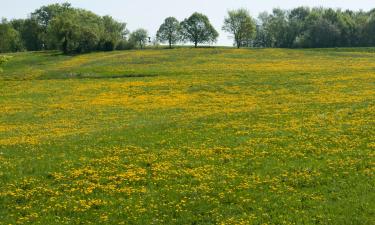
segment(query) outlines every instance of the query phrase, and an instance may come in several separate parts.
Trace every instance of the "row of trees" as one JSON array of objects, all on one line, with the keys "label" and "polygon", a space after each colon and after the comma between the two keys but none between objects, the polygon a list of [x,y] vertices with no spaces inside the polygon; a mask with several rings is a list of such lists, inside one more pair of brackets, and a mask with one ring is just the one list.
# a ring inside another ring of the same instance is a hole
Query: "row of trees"
[{"label": "row of trees", "polygon": [[299,7],[292,10],[288,10],[274,9],[271,14],[265,13],[260,14],[257,21],[257,33],[252,46],[261,47],[296,48],[302,47],[306,48],[329,47],[358,47],[375,46],[375,9],[368,12],[346,10],[346,11],[321,8],[315,8],[311,9],[306,7]]},{"label": "row of trees", "polygon": [[[26,50],[30,51],[49,50],[61,49],[65,54],[76,53],[81,53],[99,50],[108,51],[119,49],[129,49],[137,47],[142,48],[152,40],[145,29],[138,29],[131,33],[126,28],[126,24],[115,21],[112,17],[108,16],[101,17],[89,11],[81,9],[74,8],[68,3],[62,4],[54,4],[42,7],[34,11],[28,19],[18,19],[10,21],[3,19],[0,25],[0,52],[13,52]],[[196,46],[200,43],[212,43],[217,40],[218,34],[211,24],[206,16],[195,12],[192,16],[180,23],[174,18],[168,18],[159,30],[156,41],[164,41],[168,40],[171,45],[184,40],[193,42]]]},{"label": "row of trees", "polygon": [[126,24],[115,21],[112,17],[108,16],[101,17],[89,11],[81,9],[74,8],[68,3],[62,4],[54,4],[42,7],[33,12],[28,19],[17,19],[9,22],[3,19],[0,25],[0,52],[6,52],[26,50],[33,51],[60,49],[65,53],[79,53],[100,50],[114,50],[127,35]]},{"label": "row of trees", "polygon": [[[345,11],[322,8],[317,8],[300,7],[290,10],[274,9],[272,13],[268,14],[267,12],[261,13],[257,19],[252,18],[247,10],[241,9],[230,11],[224,20],[223,30],[231,34],[235,44],[238,48],[243,47],[293,48],[314,48],[337,47],[362,47],[375,46],[375,9],[368,12],[360,11],[356,12],[348,10]],[[197,43],[211,42],[215,41],[217,37],[217,33],[212,26],[204,25],[207,20],[197,21],[190,18],[203,17],[205,15],[195,14],[193,16],[179,24],[175,18],[168,18],[160,28],[157,35],[159,40],[164,42],[168,42],[170,46],[179,41],[192,41],[197,47]],[[196,21],[191,23],[191,29],[186,27],[186,21]],[[191,37],[185,34],[186,30],[191,32]],[[180,28],[183,32],[178,32]],[[204,34],[201,38],[200,34]]]},{"label": "row of trees", "polygon": [[160,27],[158,31],[156,36],[158,41],[163,42],[167,42],[170,48],[178,42],[183,41],[188,41],[193,43],[196,48],[198,44],[211,43],[215,43],[219,35],[206,16],[200,13],[195,13],[180,23],[176,18],[172,17],[168,17]]},{"label": "row of trees", "polygon": [[[273,47],[286,48],[315,47],[340,47],[375,46],[375,9],[368,12],[359,11],[355,12],[348,10],[344,11],[322,8],[314,8],[301,7],[289,10],[274,9],[272,13],[262,12],[257,19],[252,18],[246,9],[230,10],[224,20],[223,30],[230,33],[236,47]],[[68,3],[44,6],[34,11],[28,19],[18,19],[10,21],[3,19],[0,25],[0,52],[10,52],[27,50],[32,51],[61,49],[65,54],[87,52],[99,50],[108,51],[119,49],[130,49],[136,47],[142,48],[151,40],[146,30],[139,29],[131,33],[126,29],[126,24],[118,22],[109,16],[102,17],[86,10],[74,8]],[[175,44],[182,42],[192,42],[196,48],[199,44],[210,44],[216,42],[219,35],[206,16],[199,13],[195,13],[180,23],[175,17],[168,17],[160,27],[157,33],[155,41],[169,44],[170,49]]]},{"label": "row of trees", "polygon": [[[188,41],[193,43],[196,48],[198,44],[211,43],[216,42],[219,35],[215,28],[211,25],[207,16],[199,13],[194,13],[194,14],[180,23],[179,23],[177,19],[173,17],[168,17],[160,27],[157,33],[157,39],[161,42],[168,42],[170,49],[174,43],[175,44],[181,41],[184,42]],[[223,30],[233,35],[234,43],[238,48],[244,46],[251,46],[256,33],[256,23],[247,10],[243,9],[237,9],[239,10],[228,11],[228,14],[224,21]]]}]

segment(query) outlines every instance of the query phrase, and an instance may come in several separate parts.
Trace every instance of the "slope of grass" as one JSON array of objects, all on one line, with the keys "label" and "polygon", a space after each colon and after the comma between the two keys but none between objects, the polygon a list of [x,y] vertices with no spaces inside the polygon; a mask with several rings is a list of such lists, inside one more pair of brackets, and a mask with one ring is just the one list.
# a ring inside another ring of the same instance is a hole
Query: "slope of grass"
[{"label": "slope of grass", "polygon": [[74,56],[64,56],[54,52],[12,54],[11,61],[2,66],[4,71],[0,75],[0,224],[98,224],[359,224],[374,224],[375,196],[374,192],[375,104],[375,53],[372,49],[279,50],[261,49],[252,50],[220,49],[183,49],[172,50],[125,51]]}]

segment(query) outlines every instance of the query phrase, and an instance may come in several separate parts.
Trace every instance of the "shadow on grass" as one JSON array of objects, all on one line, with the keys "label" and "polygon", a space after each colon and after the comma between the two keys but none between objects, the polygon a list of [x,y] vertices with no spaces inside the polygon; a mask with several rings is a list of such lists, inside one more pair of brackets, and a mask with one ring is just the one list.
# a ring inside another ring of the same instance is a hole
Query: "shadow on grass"
[{"label": "shadow on grass", "polygon": [[158,75],[139,74],[138,74],[127,74],[123,75],[113,75],[105,76],[107,75],[96,76],[98,75],[90,76],[85,75],[81,76],[77,76],[76,79],[117,79],[134,78],[140,78],[153,77],[157,77]]},{"label": "shadow on grass", "polygon": [[124,79],[139,78],[156,77],[159,75],[151,74],[126,74],[112,75],[108,75],[88,74],[80,74],[70,73],[72,74],[67,74],[61,75],[63,74],[57,75],[52,75],[54,74],[49,75],[45,75],[37,78],[39,80],[55,80],[74,79],[88,79],[86,80],[95,79]]}]

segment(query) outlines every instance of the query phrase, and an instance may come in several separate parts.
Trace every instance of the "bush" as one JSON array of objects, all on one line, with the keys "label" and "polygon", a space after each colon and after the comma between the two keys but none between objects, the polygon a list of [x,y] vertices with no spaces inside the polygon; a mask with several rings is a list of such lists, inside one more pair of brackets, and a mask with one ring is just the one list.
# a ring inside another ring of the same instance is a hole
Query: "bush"
[{"label": "bush", "polygon": [[121,40],[118,44],[116,48],[116,50],[130,50],[135,48],[136,47],[134,43],[135,42],[131,42],[126,40]]},{"label": "bush", "polygon": [[[8,60],[12,57],[8,56],[0,56],[0,66],[2,65],[4,63],[8,61],[10,61]],[[2,72],[2,68],[0,67],[0,71],[1,72]]]}]

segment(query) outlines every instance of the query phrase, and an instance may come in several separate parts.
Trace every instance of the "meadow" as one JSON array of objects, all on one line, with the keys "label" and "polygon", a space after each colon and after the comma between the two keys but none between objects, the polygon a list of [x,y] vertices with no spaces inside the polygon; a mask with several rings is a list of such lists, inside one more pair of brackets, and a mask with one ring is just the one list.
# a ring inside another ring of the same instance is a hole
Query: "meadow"
[{"label": "meadow", "polygon": [[69,56],[62,55],[58,52],[34,52],[9,54],[12,59],[2,66],[3,70],[0,74],[0,224],[276,224],[375,224],[375,48],[302,50],[209,48],[205,49],[181,48],[169,50],[120,51]]}]

